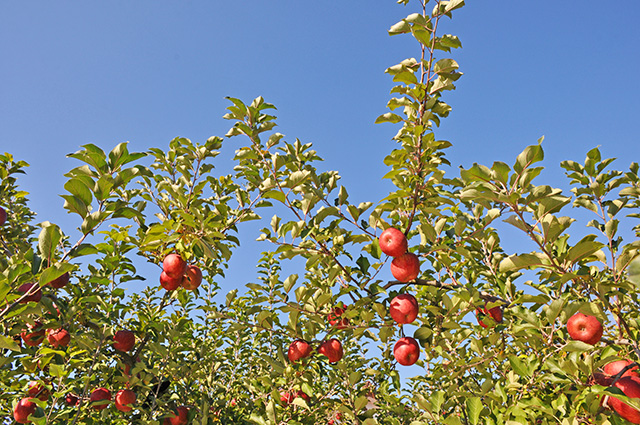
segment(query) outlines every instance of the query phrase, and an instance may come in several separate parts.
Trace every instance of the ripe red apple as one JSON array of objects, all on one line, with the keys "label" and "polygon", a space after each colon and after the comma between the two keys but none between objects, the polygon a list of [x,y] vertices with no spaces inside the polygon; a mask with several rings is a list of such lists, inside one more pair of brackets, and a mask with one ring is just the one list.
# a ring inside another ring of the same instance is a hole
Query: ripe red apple
[{"label": "ripe red apple", "polygon": [[308,342],[301,339],[297,339],[290,344],[287,355],[291,362],[295,362],[300,359],[308,357],[312,354],[312,347]]},{"label": "ripe red apple", "polygon": [[417,255],[408,252],[400,256],[394,258],[391,264],[391,272],[395,279],[401,282],[405,283],[416,279],[420,271],[420,263]]},{"label": "ripe red apple", "polygon": [[182,258],[179,254],[169,254],[164,258],[163,263],[163,269],[166,274],[175,279],[182,278],[186,272],[187,264]]},{"label": "ripe red apple", "polygon": [[24,331],[20,334],[22,339],[27,346],[36,346],[40,344],[44,340],[45,336],[45,330],[40,328],[42,327],[42,323],[36,320],[33,325],[27,324],[28,330],[33,332]]},{"label": "ripe red apple", "polygon": [[[35,302],[39,302],[42,297],[42,291],[38,288],[36,291],[21,301],[21,303]],[[26,293],[34,286],[40,286],[36,283],[25,283],[19,287],[17,291],[22,294]]]},{"label": "ripe red apple", "polygon": [[[610,407],[618,413],[622,417],[632,423],[636,424],[640,424],[640,411],[639,411],[624,403],[615,397],[610,396],[608,403]],[[624,376],[617,381],[614,386],[620,389],[627,396],[631,398],[640,398],[640,378],[633,376]]]},{"label": "ripe red apple", "polygon": [[185,277],[174,278],[170,277],[164,270],[160,275],[160,281],[161,285],[165,290],[169,290],[169,291],[177,289],[181,285],[184,278]]},{"label": "ripe red apple", "polygon": [[414,338],[410,337],[403,337],[398,340],[394,346],[393,352],[396,360],[402,365],[407,366],[415,364],[419,357],[420,353],[420,348],[417,342]]},{"label": "ripe red apple", "polygon": [[397,296],[390,302],[389,313],[393,320],[399,324],[410,324],[415,320],[418,314],[419,308],[417,300],[413,295],[404,293]]},{"label": "ripe red apple", "polygon": [[45,401],[49,398],[50,394],[50,390],[43,385],[36,381],[30,381],[28,384],[28,390],[27,395],[32,398],[37,398],[41,400],[41,401]]},{"label": "ripe red apple", "polygon": [[338,306],[334,307],[332,313],[329,313],[328,318],[327,316],[329,322],[334,328],[339,330],[347,328],[349,325],[349,320],[346,318],[341,318],[345,311],[348,306],[344,304],[343,308]]},{"label": "ripe red apple", "polygon": [[135,343],[135,337],[134,333],[128,330],[120,330],[115,333],[114,337],[114,341],[113,347],[117,350],[125,352],[129,351],[134,347]]},{"label": "ripe red apple", "polygon": [[165,423],[172,425],[186,425],[188,420],[188,408],[184,406],[179,406],[174,413],[173,411],[171,417],[165,419]]},{"label": "ripe red apple", "polygon": [[31,398],[23,398],[18,402],[14,408],[13,413],[14,419],[17,423],[21,424],[25,424],[31,422],[28,418],[33,414],[36,410],[37,405],[33,402]]},{"label": "ripe red apple", "polygon": [[90,398],[90,403],[92,403],[92,407],[97,410],[102,410],[107,408],[111,399],[111,392],[104,388],[97,388],[91,393]]},{"label": "ripe red apple", "polygon": [[5,210],[1,207],[0,208],[0,226],[4,225],[4,222],[5,224],[7,218],[7,214]]},{"label": "ripe red apple", "polygon": [[310,401],[310,397],[307,394],[300,390],[296,390],[298,391],[292,393],[290,392],[281,392],[280,395],[280,401],[288,405],[292,403],[293,403],[294,399],[297,397],[301,398],[308,402]]},{"label": "ripe red apple", "polygon": [[65,402],[67,406],[76,406],[79,402],[79,401],[78,397],[73,394],[67,394],[65,397]]},{"label": "ripe red apple", "polygon": [[[634,363],[629,360],[621,360],[617,361],[611,362],[604,366],[603,370],[604,374],[612,377],[615,376],[626,367]],[[626,371],[624,373],[622,376],[635,376],[640,378],[640,376],[638,373],[639,370],[637,364]]]},{"label": "ripe red apple", "polygon": [[57,289],[63,288],[70,280],[70,276],[68,272],[67,272],[55,279],[46,284],[50,286]]},{"label": "ripe red apple", "polygon": [[58,329],[47,329],[47,338],[50,344],[55,348],[61,347],[66,347],[70,342],[70,335],[68,331],[62,328]]},{"label": "ripe red apple", "polygon": [[597,344],[601,339],[603,332],[603,328],[601,323],[596,317],[583,314],[578,312],[571,317],[567,322],[567,331],[572,339],[585,342],[592,345]]},{"label": "ripe red apple", "polygon": [[408,250],[408,242],[406,237],[403,232],[395,228],[391,227],[383,231],[379,238],[379,245],[383,253],[392,257],[397,257],[402,255]]},{"label": "ripe red apple", "polygon": [[487,328],[489,323],[490,326],[492,321],[487,320],[487,323],[484,323],[482,319],[486,317],[490,317],[496,323],[502,323],[503,319],[503,312],[501,306],[496,306],[489,309],[486,308],[486,302],[485,307],[476,309],[476,314],[478,322],[483,328]]},{"label": "ripe red apple", "polygon": [[182,281],[182,285],[185,289],[190,290],[194,290],[201,284],[203,276],[200,268],[194,265],[189,265],[186,270],[186,273]]},{"label": "ripe red apple", "polygon": [[115,405],[117,410],[124,412],[130,412],[134,407],[130,406],[136,402],[136,394],[132,390],[128,389],[123,389],[118,392],[115,397]]},{"label": "ripe red apple", "polygon": [[343,356],[343,350],[342,345],[338,339],[332,338],[333,339],[326,340],[321,343],[318,349],[318,353],[324,355],[328,358],[330,363],[334,363],[339,361]]}]

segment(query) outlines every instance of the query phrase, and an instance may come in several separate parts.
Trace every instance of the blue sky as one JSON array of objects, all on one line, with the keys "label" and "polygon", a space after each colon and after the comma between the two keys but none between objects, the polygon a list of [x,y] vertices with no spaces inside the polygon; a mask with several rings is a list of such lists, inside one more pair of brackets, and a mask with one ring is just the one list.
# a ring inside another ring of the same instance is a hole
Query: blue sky
[{"label": "blue sky", "polygon": [[[197,141],[226,133],[230,123],[222,119],[229,95],[248,101],[260,95],[278,107],[279,131],[289,139],[312,143],[325,161],[323,167],[339,171],[354,203],[386,197],[392,186],[380,178],[388,171],[381,161],[392,148],[397,126],[372,124],[384,112],[392,82],[383,70],[406,58],[419,55],[418,45],[408,36],[388,37],[387,28],[419,7],[417,1],[404,8],[391,0],[362,0],[317,2],[273,0],[213,1],[165,1],[59,2],[0,2],[0,149],[32,164],[21,183],[40,219],[59,223],[67,233],[80,224],[62,208],[63,174],[79,163],[64,156],[91,142],[107,150],[123,141],[130,141],[131,152],[166,146],[173,137],[182,136]],[[583,160],[587,151],[600,144],[604,156],[621,158],[614,164],[623,169],[640,158],[637,115],[640,110],[640,85],[635,81],[640,63],[639,2],[630,0],[609,3],[587,0],[576,2],[470,1],[444,29],[460,37],[464,48],[453,54],[464,74],[455,91],[444,98],[454,109],[436,135],[454,143],[447,153],[454,172],[475,162],[489,165],[497,159],[511,164],[519,152],[544,134],[547,170],[539,181],[566,188],[559,162],[565,159]],[[228,141],[219,167],[228,172],[236,140]]]}]

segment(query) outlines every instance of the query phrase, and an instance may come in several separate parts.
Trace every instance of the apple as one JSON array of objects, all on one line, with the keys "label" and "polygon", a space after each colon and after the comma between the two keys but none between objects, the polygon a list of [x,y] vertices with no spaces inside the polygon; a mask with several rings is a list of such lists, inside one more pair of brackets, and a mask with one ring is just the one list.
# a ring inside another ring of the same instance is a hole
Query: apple
[{"label": "apple", "polygon": [[420,353],[420,348],[417,342],[414,338],[410,337],[403,337],[398,340],[394,346],[393,352],[395,358],[401,365],[405,366],[409,366],[415,364],[419,357]]},{"label": "apple", "polygon": [[[618,361],[611,362],[604,366],[603,370],[604,374],[613,377],[615,376],[626,367],[633,364],[634,362],[627,360],[620,360]],[[640,375],[638,375],[638,366],[636,365],[624,372],[623,376],[635,376],[640,378]]]},{"label": "apple", "polygon": [[330,363],[334,363],[339,361],[343,356],[343,350],[342,345],[338,339],[332,338],[321,343],[318,349],[318,353],[324,355],[328,358]]},{"label": "apple", "polygon": [[593,382],[590,383],[594,382],[599,385],[606,386],[606,387],[611,386],[613,381],[612,377],[608,375],[603,373],[595,372],[592,377]]},{"label": "apple", "polygon": [[50,286],[57,289],[63,288],[70,280],[70,276],[68,272],[67,272],[55,279],[46,284]]},{"label": "apple", "polygon": [[[39,302],[42,297],[42,292],[40,288],[38,288],[36,291],[21,301],[21,303],[35,302]],[[40,287],[37,283],[25,283],[19,287],[17,291],[22,294],[29,292],[34,285]]]},{"label": "apple", "polygon": [[163,263],[163,269],[166,274],[171,277],[175,279],[181,279],[186,272],[187,268],[187,264],[182,258],[179,254],[169,254],[164,258]]},{"label": "apple", "polygon": [[4,222],[5,224],[7,218],[7,214],[4,208],[0,207],[0,226],[4,225]]},{"label": "apple", "polygon": [[599,320],[594,316],[589,316],[578,312],[567,320],[567,331],[572,339],[585,342],[592,345],[597,344],[601,339],[603,332],[603,327]]},{"label": "apple", "polygon": [[[610,396],[608,403],[610,407],[618,413],[622,417],[632,423],[636,424],[640,424],[640,412],[615,397]],[[634,398],[640,398],[640,378],[636,376],[624,376],[617,381],[614,386],[620,389],[627,397]]]},{"label": "apple", "polygon": [[67,406],[75,406],[77,405],[79,401],[78,397],[73,394],[67,394],[65,397],[65,402]]},{"label": "apple", "polygon": [[92,403],[92,407],[97,410],[102,410],[107,408],[111,399],[111,392],[104,388],[98,388],[94,390],[91,393],[89,401]]},{"label": "apple", "polygon": [[348,306],[344,304],[343,308],[338,306],[334,307],[331,313],[327,317],[329,322],[334,328],[339,330],[347,328],[349,325],[349,320],[346,318],[341,318],[345,311]]},{"label": "apple", "polygon": [[132,390],[128,389],[123,389],[118,392],[115,397],[115,405],[117,410],[124,412],[130,412],[134,407],[130,406],[136,402],[136,394]]},{"label": "apple", "polygon": [[46,401],[50,395],[50,390],[38,382],[36,381],[30,381],[28,384],[28,389],[27,393],[29,397],[33,398],[37,398],[42,401]]},{"label": "apple", "polygon": [[201,284],[203,276],[202,277],[202,272],[199,267],[193,265],[189,265],[186,270],[186,274],[182,281],[182,285],[185,289],[190,290],[194,290]]},{"label": "apple", "polygon": [[379,246],[383,253],[392,257],[397,257],[403,255],[408,250],[408,242],[405,234],[396,228],[390,227],[383,231],[379,238]]},{"label": "apple", "polygon": [[502,323],[503,319],[503,312],[501,306],[496,306],[489,309],[486,308],[486,302],[485,307],[476,309],[476,314],[479,325],[486,328],[493,323],[489,320],[487,320],[487,324],[483,322],[482,318],[486,317],[490,317],[495,323]]},{"label": "apple", "polygon": [[70,335],[68,331],[62,328],[58,329],[47,329],[47,339],[51,345],[55,348],[61,347],[66,347],[70,342]]},{"label": "apple", "polygon": [[35,413],[37,405],[33,402],[31,398],[23,398],[18,402],[14,408],[13,413],[14,419],[17,423],[21,424],[25,424],[31,422],[28,418],[31,415]]},{"label": "apple", "polygon": [[297,339],[290,344],[287,355],[291,362],[295,362],[300,359],[308,357],[312,354],[312,347],[308,342],[301,339]]},{"label": "apple", "polygon": [[162,287],[166,290],[174,290],[178,288],[182,284],[184,277],[175,278],[171,277],[164,271],[160,275],[160,282]]},{"label": "apple", "polygon": [[289,392],[281,392],[280,395],[280,401],[288,405],[293,403],[294,399],[298,397],[303,399],[308,402],[310,401],[310,397],[307,394],[300,390],[297,390],[297,391],[293,393]]},{"label": "apple", "polygon": [[135,337],[134,333],[128,330],[120,330],[115,333],[114,337],[114,341],[113,347],[117,350],[125,352],[129,351],[134,347],[135,343]]},{"label": "apple", "polygon": [[188,421],[188,408],[184,406],[179,406],[181,407],[177,407],[176,411],[172,413],[173,417],[165,418],[164,423],[168,425],[186,425]]},{"label": "apple", "polygon": [[414,280],[419,275],[420,269],[420,263],[417,255],[408,252],[400,256],[394,258],[391,264],[391,272],[395,279],[404,283]]},{"label": "apple", "polygon": [[[45,336],[45,329],[40,329],[32,332],[28,332],[27,330],[23,331],[20,335],[25,344],[32,347],[38,345],[44,340]],[[27,327],[29,331],[36,329],[41,328],[42,323],[36,320],[33,325],[27,323]]]},{"label": "apple", "polygon": [[393,320],[399,324],[410,324],[415,320],[418,314],[419,308],[417,300],[413,295],[404,293],[397,296],[390,302],[389,313]]}]

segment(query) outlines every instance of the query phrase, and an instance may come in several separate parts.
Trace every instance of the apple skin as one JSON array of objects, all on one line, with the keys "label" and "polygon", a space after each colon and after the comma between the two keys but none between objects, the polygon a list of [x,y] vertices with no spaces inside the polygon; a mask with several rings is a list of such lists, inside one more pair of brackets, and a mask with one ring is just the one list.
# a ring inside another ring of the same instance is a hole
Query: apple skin
[{"label": "apple skin", "polygon": [[312,347],[308,342],[301,339],[297,339],[290,344],[287,354],[290,362],[295,362],[300,359],[308,357],[312,354]]},{"label": "apple skin", "polygon": [[68,406],[75,406],[77,405],[79,401],[78,397],[72,394],[67,394],[65,397],[65,404]]},{"label": "apple skin", "polygon": [[593,345],[597,344],[601,339],[603,332],[603,328],[601,323],[596,317],[583,314],[578,312],[568,319],[567,324],[567,331],[572,339],[580,341]]},{"label": "apple skin", "polygon": [[391,301],[389,308],[389,313],[393,320],[399,324],[410,324],[417,318],[419,307],[417,300],[413,295],[404,293],[397,296]]},{"label": "apple skin", "polygon": [[[29,332],[25,330],[20,335],[25,344],[32,347],[39,345],[44,340],[45,336],[45,329],[40,329],[40,330]],[[29,331],[42,327],[42,323],[36,320],[33,325],[27,324],[27,327]]]},{"label": "apple skin", "polygon": [[[36,292],[30,295],[21,301],[21,303],[36,302],[36,303],[40,301],[42,297],[42,292],[39,288]],[[34,285],[36,286],[40,286],[36,283],[25,283],[19,287],[17,291],[22,294],[23,294],[27,293]]]},{"label": "apple skin", "polygon": [[195,290],[201,284],[203,276],[200,268],[194,265],[189,265],[186,270],[186,273],[181,283],[184,288],[188,290]]},{"label": "apple skin", "polygon": [[36,381],[30,381],[28,384],[28,389],[27,393],[29,397],[33,398],[37,398],[42,401],[47,401],[50,395],[50,390],[42,385]]},{"label": "apple skin", "polygon": [[348,306],[344,304],[343,308],[338,306],[334,307],[332,312],[327,317],[329,324],[333,326],[335,329],[340,330],[347,328],[349,325],[349,320],[346,318],[341,318],[345,311]]},{"label": "apple skin", "polygon": [[67,272],[55,279],[46,284],[54,288],[59,289],[63,288],[70,280],[70,276],[68,272]]},{"label": "apple skin", "polygon": [[[637,410],[624,403],[615,397],[610,396],[608,403],[610,407],[618,413],[622,417],[632,423],[636,424],[640,424],[640,411]],[[614,386],[620,389],[627,396],[631,398],[640,398],[640,378],[635,376],[624,376],[617,381]]]},{"label": "apple skin", "polygon": [[398,229],[391,227],[383,231],[379,238],[379,245],[383,253],[392,257],[397,257],[403,255],[408,250],[408,242],[406,236]]},{"label": "apple skin", "polygon": [[1,207],[0,208],[0,226],[4,225],[6,221],[7,217],[7,214],[5,209]]},{"label": "apple skin", "polygon": [[184,278],[184,277],[177,278],[173,278],[168,275],[165,271],[162,271],[160,275],[160,283],[162,287],[166,290],[171,291],[176,289],[180,287]]},{"label": "apple skin", "polygon": [[[104,388],[98,388],[93,390],[90,396],[90,403],[98,402],[106,400],[106,401],[111,401],[111,392]],[[97,410],[101,410],[105,409],[109,406],[109,402],[104,402],[91,406]]]},{"label": "apple skin", "polygon": [[136,402],[136,394],[132,390],[128,389],[123,389],[118,392],[115,397],[115,405],[117,410],[124,412],[130,412],[134,407],[130,406]]},{"label": "apple skin", "polygon": [[485,303],[485,307],[480,309],[476,309],[476,314],[479,325],[486,329],[489,326],[481,320],[481,317],[486,316],[490,317],[497,323],[502,323],[503,319],[503,312],[501,306],[496,306],[491,308],[487,310]]},{"label": "apple skin", "polygon": [[335,363],[339,361],[343,356],[343,350],[341,342],[337,338],[332,338],[321,343],[317,350],[319,354],[325,355],[329,360],[330,363]]},{"label": "apple skin", "polygon": [[171,413],[173,416],[165,419],[164,422],[168,425],[186,425],[188,421],[188,410],[186,406],[181,406],[176,409],[176,411]]},{"label": "apple skin", "polygon": [[187,264],[182,258],[179,254],[169,254],[164,258],[163,263],[163,269],[166,274],[171,277],[175,279],[181,279],[186,272]]},{"label": "apple skin", "polygon": [[23,398],[18,402],[14,408],[13,413],[14,419],[17,423],[21,424],[25,424],[31,422],[28,419],[29,416],[35,413],[37,405],[33,402],[31,398]]},{"label": "apple skin", "polygon": [[293,403],[294,399],[298,397],[303,399],[308,402],[310,401],[310,397],[305,393],[301,390],[297,390],[297,391],[292,393],[290,392],[281,392],[280,395],[280,401],[285,404],[289,405]]},{"label": "apple skin", "polygon": [[128,330],[120,330],[115,333],[114,337],[114,341],[113,347],[117,350],[125,352],[129,351],[134,347],[135,343],[135,337],[134,333]]},{"label": "apple skin", "polygon": [[420,271],[420,263],[417,255],[408,252],[400,256],[394,258],[390,266],[392,274],[396,280],[405,283],[416,279]]},{"label": "apple skin", "polygon": [[[613,377],[615,376],[626,367],[634,363],[630,360],[621,360],[617,361],[611,362],[604,366],[603,370],[604,374]],[[635,376],[640,378],[638,366],[634,366],[623,373],[625,374],[621,376]]]},{"label": "apple skin", "polygon": [[419,358],[420,354],[420,348],[417,342],[414,338],[410,337],[403,337],[398,340],[394,346],[393,352],[395,358],[401,365],[406,366],[414,365]]},{"label": "apple skin", "polygon": [[65,347],[70,343],[70,335],[68,331],[62,328],[58,329],[47,329],[47,339],[54,348]]}]

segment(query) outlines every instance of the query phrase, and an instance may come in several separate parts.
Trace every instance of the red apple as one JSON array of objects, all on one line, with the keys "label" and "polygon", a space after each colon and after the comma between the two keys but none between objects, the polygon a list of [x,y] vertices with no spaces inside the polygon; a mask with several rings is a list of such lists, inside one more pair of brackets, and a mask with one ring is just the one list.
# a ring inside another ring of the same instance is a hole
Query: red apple
[{"label": "red apple", "polygon": [[134,333],[128,330],[120,330],[115,333],[114,337],[114,341],[113,347],[117,350],[125,352],[129,351],[134,347],[135,343],[135,337]]},{"label": "red apple", "polygon": [[398,229],[391,227],[383,231],[379,238],[379,245],[383,253],[392,257],[397,257],[402,255],[408,250],[408,242],[406,236]]},{"label": "red apple", "polygon": [[61,347],[66,347],[70,342],[70,335],[68,331],[62,328],[58,329],[47,329],[47,338],[50,344],[55,348]]},{"label": "red apple", "polygon": [[[617,361],[611,362],[604,366],[603,370],[605,375],[613,377],[615,376],[626,367],[634,363],[629,360],[621,360]],[[635,376],[640,378],[640,375],[638,375],[638,366],[636,365],[624,372],[623,376]]]},{"label": "red apple", "polygon": [[186,270],[186,274],[182,281],[182,285],[185,289],[190,290],[194,290],[201,284],[203,276],[200,268],[194,265],[189,265]]},{"label": "red apple", "polygon": [[64,287],[70,280],[70,276],[68,272],[67,272],[55,279],[47,283],[47,285],[51,286],[51,287],[59,289]]},{"label": "red apple", "polygon": [[599,385],[606,386],[606,387],[611,386],[611,385],[613,381],[612,377],[607,375],[603,373],[595,372],[592,377],[592,383],[594,382]]},{"label": "red apple", "polygon": [[[622,417],[632,423],[636,424],[640,424],[640,411],[637,410],[624,403],[615,397],[610,396],[608,403],[610,407],[618,413]],[[633,376],[624,376],[617,381],[614,386],[620,389],[627,396],[631,398],[640,398],[640,378]]]},{"label": "red apple", "polygon": [[102,410],[107,408],[111,399],[111,392],[104,388],[97,388],[91,393],[90,398],[90,403],[92,403],[92,407],[97,410]]},{"label": "red apple", "polygon": [[419,357],[420,353],[420,348],[417,342],[414,338],[410,337],[403,337],[398,340],[394,346],[393,352],[396,360],[402,365],[407,366],[415,364]]},{"label": "red apple", "polygon": [[73,394],[67,394],[65,397],[65,402],[67,406],[75,406],[77,405],[79,401],[78,397]]},{"label": "red apple", "polygon": [[582,314],[578,312],[567,321],[567,331],[572,339],[585,342],[592,345],[597,344],[601,339],[603,332],[603,327],[599,320],[595,317]]},{"label": "red apple", "polygon": [[40,399],[41,401],[45,401],[49,398],[50,394],[50,390],[43,385],[36,381],[30,381],[28,384],[28,391],[27,393],[29,397],[36,398]]},{"label": "red apple", "polygon": [[0,208],[0,226],[4,225],[4,222],[5,224],[7,218],[7,214],[5,210],[1,207]]},{"label": "red apple", "polygon": [[27,297],[22,300],[21,303],[35,302],[39,302],[42,297],[42,292],[37,283],[25,283],[19,287],[17,291],[22,294],[29,292],[33,286],[38,286],[38,289],[33,293]]},{"label": "red apple", "polygon": [[184,277],[174,278],[170,277],[165,271],[162,271],[160,277],[160,282],[162,287],[166,290],[174,290],[181,286]]},{"label": "red apple", "polygon": [[413,295],[404,293],[397,296],[390,302],[389,313],[393,320],[399,324],[410,324],[415,320],[418,314],[419,308],[417,300]]},{"label": "red apple", "polygon": [[187,263],[183,260],[181,256],[177,254],[169,254],[164,258],[163,263],[163,269],[166,274],[175,279],[181,279],[186,272],[187,267]]},{"label": "red apple", "polygon": [[291,362],[295,362],[300,359],[308,357],[312,354],[312,349],[311,345],[307,342],[301,339],[297,339],[290,344],[288,351],[288,357]]},{"label": "red apple", "polygon": [[165,418],[165,422],[168,419],[168,424],[173,425],[186,425],[188,420],[188,410],[186,406],[181,406],[176,409],[176,412],[172,412],[172,416],[166,419]]},{"label": "red apple", "polygon": [[22,339],[27,346],[36,346],[40,344],[44,340],[45,336],[45,330],[41,329],[42,323],[36,320],[33,325],[27,324],[27,327],[29,331],[36,329],[40,329],[32,332],[24,331],[20,334]]},{"label": "red apple", "polygon": [[14,408],[13,413],[14,419],[17,423],[21,424],[25,424],[31,422],[28,418],[36,411],[37,405],[33,402],[31,398],[23,398],[18,402]]},{"label": "red apple", "polygon": [[330,363],[334,363],[339,361],[343,356],[343,350],[342,345],[338,339],[332,338],[321,343],[318,349],[318,353],[324,355],[328,358]]},{"label": "red apple", "polygon": [[310,401],[310,397],[307,394],[300,390],[297,390],[297,391],[293,393],[289,392],[281,392],[280,394],[280,398],[281,402],[286,404],[288,405],[292,403],[293,403],[294,399],[298,397],[303,399],[308,402]]},{"label": "red apple", "polygon": [[420,263],[417,255],[408,252],[400,256],[394,258],[391,264],[391,272],[395,279],[401,282],[405,283],[416,279],[420,271]]},{"label": "red apple", "polygon": [[118,392],[115,397],[115,405],[117,410],[124,412],[130,412],[134,407],[130,406],[136,402],[136,394],[132,390],[128,389],[123,389]]},{"label": "red apple", "polygon": [[343,307],[334,307],[332,312],[328,316],[328,321],[334,328],[339,330],[347,328],[349,325],[349,320],[346,318],[340,318],[343,314],[348,306],[344,305]]},{"label": "red apple", "polygon": [[492,321],[487,320],[487,324],[483,322],[482,318],[489,317],[496,323],[501,323],[503,320],[503,312],[501,306],[496,306],[491,308],[487,310],[485,302],[485,308],[476,308],[476,314],[478,322],[483,328],[487,328],[489,323],[490,326]]}]

